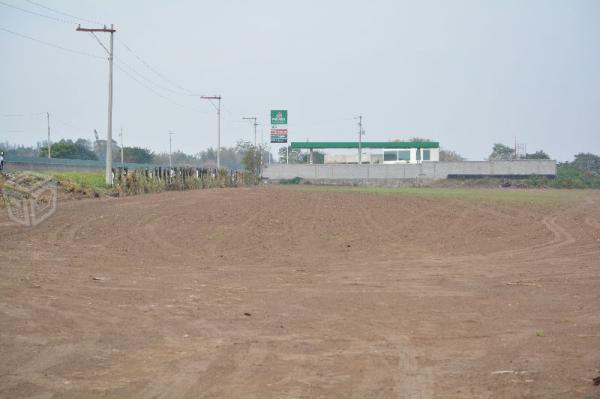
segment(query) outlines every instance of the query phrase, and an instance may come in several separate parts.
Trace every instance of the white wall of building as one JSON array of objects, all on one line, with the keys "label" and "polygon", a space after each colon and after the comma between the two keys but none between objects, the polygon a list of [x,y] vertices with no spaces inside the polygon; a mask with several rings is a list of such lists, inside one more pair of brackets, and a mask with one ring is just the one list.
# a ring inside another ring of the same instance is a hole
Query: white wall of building
[{"label": "white wall of building", "polygon": [[[425,162],[439,162],[439,148],[408,148],[406,149],[379,149],[381,150],[373,149],[371,153],[363,153],[362,158],[363,164],[417,164]],[[353,153],[351,154],[325,154],[324,164],[358,164],[358,153]],[[386,161],[384,153],[396,154],[396,159],[398,151],[409,154],[409,160],[402,160]],[[424,159],[427,152],[429,153],[429,159]]]}]

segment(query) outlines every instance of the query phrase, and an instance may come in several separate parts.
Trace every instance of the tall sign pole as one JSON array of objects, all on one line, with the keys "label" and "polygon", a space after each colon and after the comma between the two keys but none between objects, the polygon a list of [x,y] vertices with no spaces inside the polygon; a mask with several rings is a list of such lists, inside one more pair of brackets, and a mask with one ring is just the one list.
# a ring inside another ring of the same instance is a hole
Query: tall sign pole
[{"label": "tall sign pole", "polygon": [[[113,57],[114,51],[113,42],[115,30],[113,24],[109,29],[105,26],[102,28],[83,28],[79,25],[76,30],[82,32],[87,32],[94,36],[101,46],[105,49],[108,54],[109,68],[108,103],[108,121],[106,147],[106,168],[105,181],[107,186],[112,185],[112,119],[113,97]],[[96,32],[110,33],[110,42],[108,50],[95,35]]]},{"label": "tall sign pole", "polygon": [[271,110],[270,116],[271,126],[270,139],[270,143],[286,144],[286,164],[290,163],[289,162],[288,144],[288,110]]},{"label": "tall sign pole", "polygon": [[218,119],[217,124],[218,135],[217,140],[217,169],[220,169],[220,155],[221,147],[220,143],[221,135],[220,128],[221,116],[221,95],[215,95],[211,96],[199,96],[203,99],[210,100],[218,100],[218,106],[216,107]]}]

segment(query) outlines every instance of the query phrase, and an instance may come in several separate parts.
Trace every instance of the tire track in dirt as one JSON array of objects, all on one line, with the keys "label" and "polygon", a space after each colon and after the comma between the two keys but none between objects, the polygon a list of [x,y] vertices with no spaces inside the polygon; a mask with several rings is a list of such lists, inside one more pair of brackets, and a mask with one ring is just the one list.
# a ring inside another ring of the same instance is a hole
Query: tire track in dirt
[{"label": "tire track in dirt", "polygon": [[600,220],[595,219],[588,217],[586,217],[584,223],[585,221],[585,224],[595,229],[599,229],[600,231]]}]

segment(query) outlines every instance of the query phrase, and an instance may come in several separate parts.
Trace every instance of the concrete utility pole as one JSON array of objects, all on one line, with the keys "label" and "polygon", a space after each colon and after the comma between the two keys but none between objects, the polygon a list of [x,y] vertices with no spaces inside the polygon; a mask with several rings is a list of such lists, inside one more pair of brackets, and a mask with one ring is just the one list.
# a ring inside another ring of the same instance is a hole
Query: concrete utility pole
[{"label": "concrete utility pole", "polygon": [[[108,112],[108,122],[106,146],[106,185],[112,185],[112,113],[113,91],[113,57],[114,51],[113,43],[115,30],[113,24],[109,29],[105,26],[102,28],[83,28],[79,25],[76,30],[82,32],[87,32],[91,34],[105,50],[108,54],[109,65]],[[108,50],[95,34],[96,32],[110,33],[110,42]]]},{"label": "concrete utility pole", "polygon": [[119,136],[120,136],[121,146],[121,166],[123,166],[124,162],[124,157],[123,140],[123,129],[121,128]]},{"label": "concrete utility pole", "polygon": [[169,166],[171,170],[172,168],[172,135],[175,134],[171,131],[169,131]]},{"label": "concrete utility pole", "polygon": [[51,152],[50,125],[50,116],[48,111],[47,114],[47,134],[48,136],[47,141],[48,155],[48,159],[51,159]]},{"label": "concrete utility pole", "polygon": [[358,164],[361,165],[362,163],[362,136],[363,132],[362,127],[362,115],[355,118],[359,120],[358,124],[359,128],[359,132],[358,149]]},{"label": "concrete utility pole", "polygon": [[253,121],[254,133],[254,145],[256,148],[257,142],[257,131],[256,129],[258,125],[257,122],[257,117],[244,117],[241,119],[247,120],[251,120]]},{"label": "concrete utility pole", "polygon": [[[210,100],[214,100],[218,100],[218,107],[215,107],[217,111],[218,119],[218,126],[217,151],[217,169],[220,169],[220,153],[221,149],[220,142],[221,135],[220,130],[220,125],[221,117],[220,119],[221,111],[221,95],[214,95],[210,96],[201,96],[202,99]],[[214,107],[214,105],[211,101],[211,103]]]}]

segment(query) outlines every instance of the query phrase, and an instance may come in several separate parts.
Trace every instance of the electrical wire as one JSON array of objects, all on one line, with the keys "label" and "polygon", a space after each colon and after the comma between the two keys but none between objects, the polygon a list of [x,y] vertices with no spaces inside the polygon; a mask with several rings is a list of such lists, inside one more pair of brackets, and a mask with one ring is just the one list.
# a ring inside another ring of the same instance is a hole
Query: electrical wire
[{"label": "electrical wire", "polygon": [[192,91],[176,83],[168,78],[163,74],[158,71],[154,68],[147,62],[138,55],[125,43],[121,39],[117,38],[117,41],[129,52],[141,63],[156,75],[172,85],[178,89],[182,91],[177,94],[190,95],[194,94]]},{"label": "electrical wire", "polygon": [[[187,96],[195,94],[192,91],[176,83],[154,68],[147,62],[133,51],[126,43],[119,39],[118,42],[142,64],[151,71],[166,82],[179,90],[174,90],[168,87],[159,84],[143,75],[128,64],[121,60],[116,58],[118,62],[131,71],[131,73],[119,65],[116,65],[119,70],[142,86],[156,95],[168,101],[177,106],[195,111],[199,113],[206,113],[198,109],[177,102],[166,96],[142,81],[142,79],[159,88],[174,94]],[[101,59],[105,57],[72,49],[48,42],[1,27],[2,31],[51,47],[76,54]],[[63,19],[29,10],[0,1],[0,5],[18,10],[32,15],[67,24],[76,25],[76,21]],[[83,18],[43,5],[32,0],[23,0],[29,3],[60,15],[77,20],[102,25],[100,22],[93,20]],[[102,44],[96,36],[95,38]]]},{"label": "electrical wire", "polygon": [[32,0],[23,0],[29,3],[39,7],[55,13],[61,15],[77,20],[94,24],[103,25],[102,23],[97,21],[83,18],[70,14],[63,12],[36,2]]},{"label": "electrical wire", "polygon": [[200,110],[177,102],[164,95],[137,78],[131,73],[126,70],[119,65],[116,65],[118,69],[126,75],[131,79],[135,81],[142,86],[156,95],[166,100],[179,107],[191,110],[199,113],[206,114]]},{"label": "electrical wire", "polygon": [[78,24],[74,21],[69,21],[59,18],[40,13],[15,6],[11,4],[6,3],[2,1],[0,1],[0,5],[18,10],[29,14],[48,19],[67,24]]},{"label": "electrical wire", "polygon": [[29,116],[29,117],[45,115],[45,113],[34,113],[32,114],[0,114],[0,116],[5,117],[24,117]]},{"label": "electrical wire", "polygon": [[30,36],[13,31],[0,26],[0,30],[14,35],[23,38],[51,47],[58,49],[75,54],[89,57],[99,59],[105,59],[105,57],[68,48],[52,43],[41,40]]},{"label": "electrical wire", "polygon": [[[151,71],[166,82],[179,90],[174,90],[163,85],[161,85],[145,77],[130,66],[126,66],[143,79],[168,92],[179,95],[193,95],[192,91],[176,83],[154,68],[146,61],[138,55],[125,43],[121,40],[117,38],[118,42],[142,64]],[[44,5],[32,0],[23,0],[29,3],[47,10],[76,20],[102,25],[101,23],[97,21],[79,17],[50,7]],[[71,21],[24,9],[20,7],[12,5],[0,0],[0,4],[26,13],[63,23],[70,24],[78,24],[74,21]],[[7,29],[1,29],[13,34],[36,41],[40,43],[67,51],[84,55],[85,53],[70,49],[27,36]],[[102,42],[96,36],[91,33],[101,46],[108,51]],[[93,56],[99,58],[104,58],[97,56]]]},{"label": "electrical wire", "polygon": [[137,70],[127,63],[126,63],[120,58],[115,57],[115,60],[120,63],[125,67],[131,72],[135,74],[142,79],[147,82],[153,85],[162,90],[164,90],[173,94],[179,95],[183,93],[173,90],[170,88],[155,82],[155,81],[147,77],[141,73],[137,71]]}]

